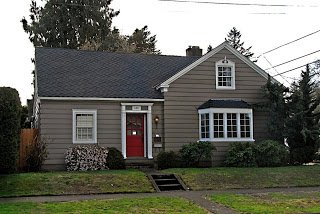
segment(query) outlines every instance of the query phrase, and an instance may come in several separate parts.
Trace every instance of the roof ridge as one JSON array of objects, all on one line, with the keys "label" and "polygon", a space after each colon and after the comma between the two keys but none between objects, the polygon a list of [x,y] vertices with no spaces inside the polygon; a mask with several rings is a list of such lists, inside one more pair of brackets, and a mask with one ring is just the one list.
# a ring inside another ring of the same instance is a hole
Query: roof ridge
[{"label": "roof ridge", "polygon": [[78,52],[97,53],[113,54],[118,55],[132,55],[141,56],[160,57],[167,57],[192,58],[197,59],[195,58],[200,58],[203,56],[184,56],[176,55],[158,54],[150,54],[140,53],[124,52],[116,51],[114,52],[110,51],[92,50],[74,49],[70,48],[54,47],[44,47],[39,46],[35,47],[35,50],[40,49],[59,50],[70,51],[74,52]]}]

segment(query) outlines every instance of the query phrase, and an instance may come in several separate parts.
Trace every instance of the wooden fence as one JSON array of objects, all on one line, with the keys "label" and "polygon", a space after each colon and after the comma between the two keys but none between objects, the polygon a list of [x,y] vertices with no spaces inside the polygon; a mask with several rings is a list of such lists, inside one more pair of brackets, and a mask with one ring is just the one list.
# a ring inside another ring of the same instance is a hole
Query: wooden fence
[{"label": "wooden fence", "polygon": [[24,170],[26,167],[26,160],[28,153],[30,147],[34,144],[36,139],[38,135],[38,129],[22,129],[21,131],[20,138],[19,157],[18,167],[20,171]]}]

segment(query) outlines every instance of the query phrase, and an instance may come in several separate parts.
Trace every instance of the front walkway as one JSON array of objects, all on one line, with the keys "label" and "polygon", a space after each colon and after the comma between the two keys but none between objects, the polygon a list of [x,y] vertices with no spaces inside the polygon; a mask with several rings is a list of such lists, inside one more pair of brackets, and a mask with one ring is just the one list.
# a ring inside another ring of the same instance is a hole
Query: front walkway
[{"label": "front walkway", "polygon": [[292,188],[276,188],[254,189],[239,189],[223,190],[219,191],[215,190],[195,191],[173,191],[154,193],[138,193],[116,194],[99,194],[77,195],[50,196],[42,196],[20,197],[0,198],[0,203],[17,202],[53,202],[76,201],[84,200],[101,199],[109,199],[132,198],[157,197],[161,196],[174,197],[180,197],[185,198],[195,203],[213,213],[222,214],[232,214],[236,212],[231,209],[225,207],[216,203],[210,201],[206,199],[206,195],[207,196],[219,193],[238,193],[249,194],[258,193],[281,192],[306,192],[315,191],[320,192],[320,187],[296,187]]}]

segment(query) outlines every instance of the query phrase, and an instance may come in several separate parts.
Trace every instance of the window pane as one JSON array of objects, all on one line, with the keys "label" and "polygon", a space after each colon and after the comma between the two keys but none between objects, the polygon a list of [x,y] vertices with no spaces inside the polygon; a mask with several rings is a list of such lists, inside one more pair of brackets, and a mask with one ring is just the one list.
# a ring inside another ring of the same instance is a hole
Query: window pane
[{"label": "window pane", "polygon": [[227,116],[227,137],[230,138],[237,138],[237,114],[235,113],[228,113]]},{"label": "window pane", "polygon": [[214,138],[223,138],[224,136],[223,119],[223,113],[215,113],[213,114],[214,122],[214,128],[213,126],[214,132]]},{"label": "window pane", "polygon": [[229,66],[220,66],[219,65],[217,74],[218,76],[218,86],[226,86],[231,87],[232,85],[232,68]]},{"label": "window pane", "polygon": [[250,115],[247,113],[241,113],[240,116],[240,126],[241,126],[240,130],[241,134],[241,138],[249,138],[251,137],[250,126]]},{"label": "window pane", "polygon": [[93,131],[94,121],[93,114],[76,114],[76,140],[82,140],[84,141],[89,140],[93,140]]},{"label": "window pane", "polygon": [[76,131],[77,140],[93,140],[93,129],[91,128],[77,128]]},{"label": "window pane", "polygon": [[91,114],[77,114],[76,117],[76,126],[79,127],[93,127],[93,115]]},{"label": "window pane", "polygon": [[200,115],[201,119],[200,117],[201,123],[201,138],[210,138],[209,129],[209,114],[207,113],[203,114]]}]

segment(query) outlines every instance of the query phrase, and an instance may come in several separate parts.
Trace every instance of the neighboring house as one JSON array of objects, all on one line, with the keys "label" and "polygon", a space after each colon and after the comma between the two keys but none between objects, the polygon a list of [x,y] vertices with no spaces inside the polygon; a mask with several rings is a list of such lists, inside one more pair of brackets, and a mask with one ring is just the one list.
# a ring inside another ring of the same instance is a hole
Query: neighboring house
[{"label": "neighboring house", "polygon": [[[230,142],[239,141],[259,141],[267,138],[267,114],[259,109],[252,109],[252,105],[263,102],[263,93],[261,87],[267,82],[268,74],[225,42],[203,56],[169,56],[83,51],[77,50],[50,48],[36,48],[36,83],[34,112],[35,120],[35,126],[39,128],[41,135],[48,139],[48,157],[44,165],[44,169],[63,169],[65,153],[68,148],[76,145],[89,144],[98,144],[105,147],[116,147],[127,160],[153,160],[160,151],[178,151],[182,146],[192,142],[201,141],[212,141],[217,149],[214,155],[214,164],[218,165],[222,163]],[[186,55],[201,54],[199,47],[189,47]]]}]

